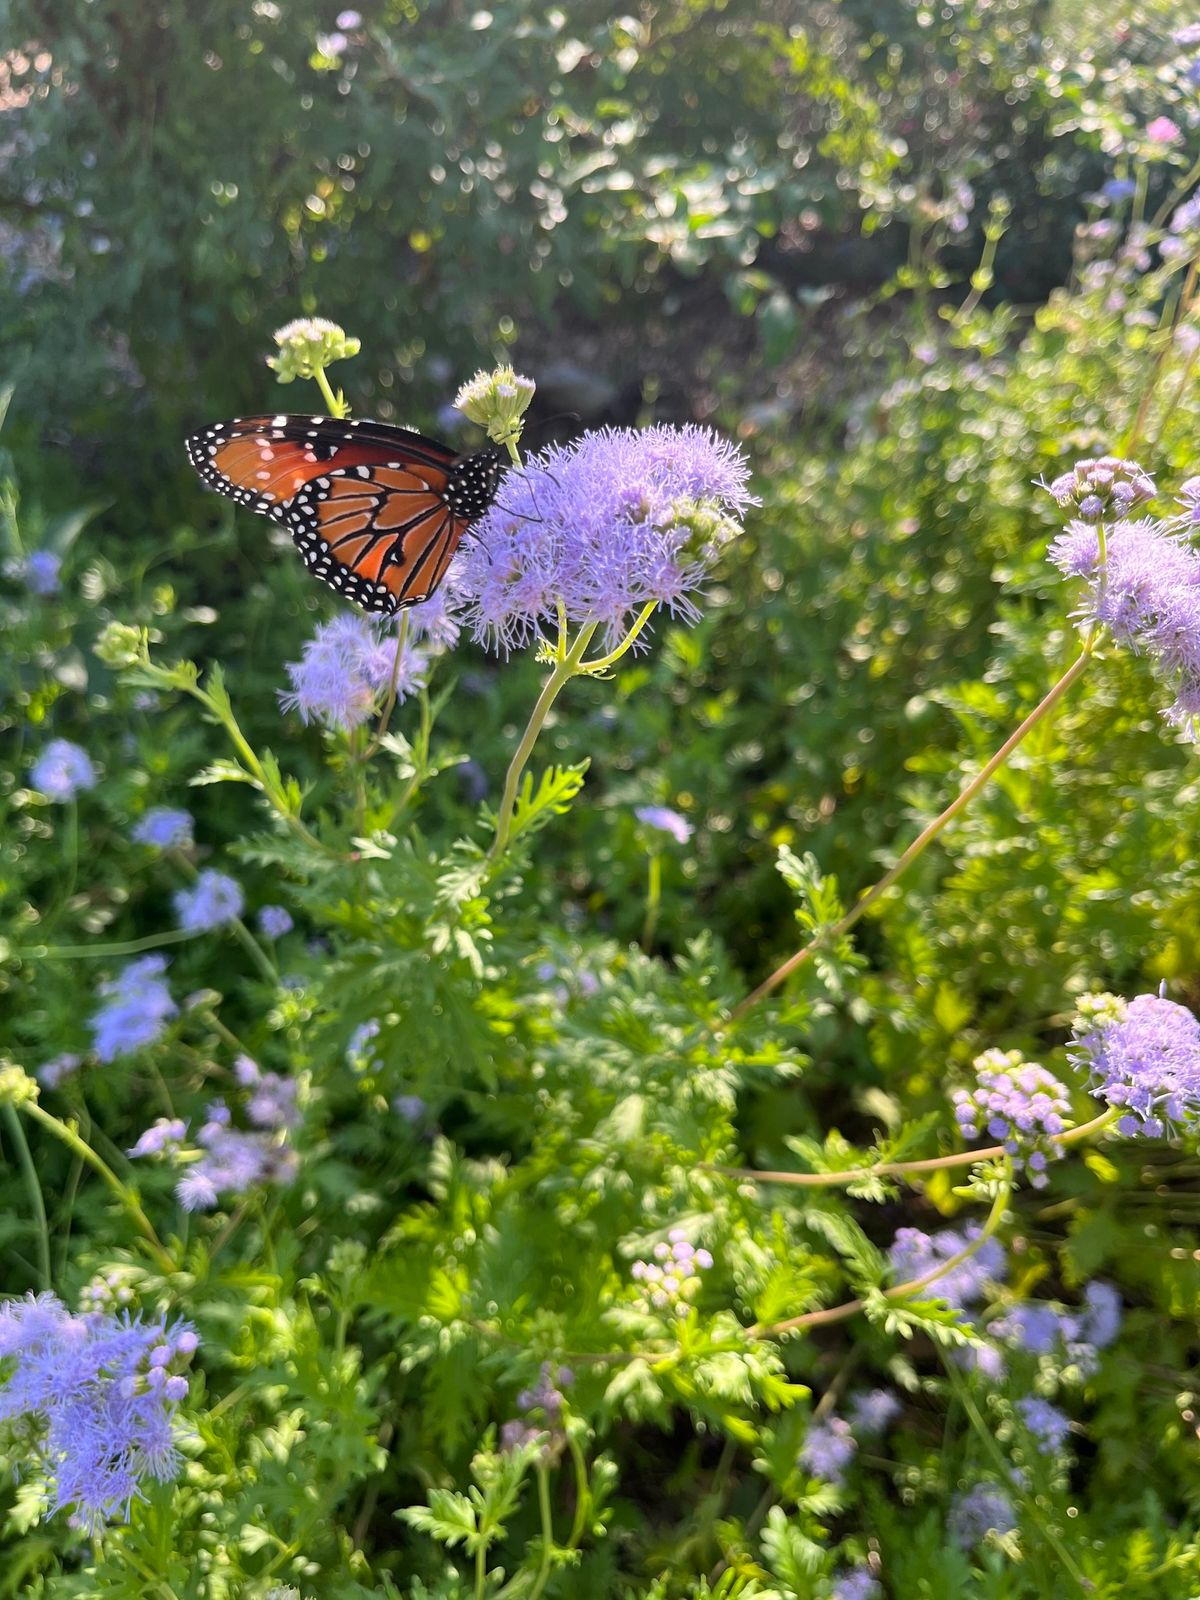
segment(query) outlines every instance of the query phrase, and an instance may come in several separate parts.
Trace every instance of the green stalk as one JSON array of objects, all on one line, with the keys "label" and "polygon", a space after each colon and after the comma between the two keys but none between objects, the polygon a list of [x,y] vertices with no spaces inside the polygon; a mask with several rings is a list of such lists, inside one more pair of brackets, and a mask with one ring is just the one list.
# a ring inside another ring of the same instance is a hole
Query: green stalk
[{"label": "green stalk", "polygon": [[535,1469],[538,1488],[538,1497],[542,1538],[541,1558],[539,1568],[528,1600],[538,1600],[550,1576],[552,1551],[554,1547],[552,1517],[549,1492],[549,1475],[544,1465],[539,1463]]},{"label": "green stalk", "polygon": [[868,909],[888,891],[958,814],[968,806],[1029,734],[1070,690],[1086,668],[1094,652],[1096,637],[1095,632],[1087,638],[1078,657],[973,779],[963,787],[956,797],[912,842],[889,871],[835,924],[818,932],[807,944],[789,958],[730,1012],[730,1022],[736,1022],[809,960],[821,945],[834,942],[856,925]]},{"label": "green stalk", "polygon": [[659,853],[655,852],[650,855],[645,916],[641,938],[641,944],[644,951],[649,952],[656,928],[660,908],[662,883],[662,859]]},{"label": "green stalk", "polygon": [[75,1129],[43,1110],[34,1099],[20,1101],[19,1109],[57,1138],[97,1172],[127,1210],[146,1241],[161,1271],[168,1276],[178,1272],[177,1265],[165,1249],[131,1189],[120,1180],[112,1169],[79,1135]]},{"label": "green stalk", "polygon": [[41,1185],[26,1136],[16,1107],[11,1103],[5,1103],[2,1108],[17,1151],[18,1159],[22,1168],[37,1227],[39,1274],[43,1291],[50,1291],[52,1287],[49,1229]]},{"label": "green stalk", "polygon": [[557,659],[536,703],[524,733],[510,763],[498,814],[495,835],[487,856],[488,863],[495,865],[501,857],[508,843],[521,777],[551,707],[564,686],[580,672],[583,655],[600,623],[589,623],[584,625],[569,652]]}]

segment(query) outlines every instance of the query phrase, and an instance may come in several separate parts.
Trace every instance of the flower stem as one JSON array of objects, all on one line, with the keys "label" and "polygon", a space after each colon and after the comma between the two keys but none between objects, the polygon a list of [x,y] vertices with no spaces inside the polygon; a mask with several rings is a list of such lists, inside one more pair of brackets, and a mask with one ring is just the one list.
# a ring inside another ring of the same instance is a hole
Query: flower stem
[{"label": "flower stem", "polygon": [[314,377],[325,401],[330,416],[339,420],[345,418],[349,409],[345,402],[344,397],[339,393],[335,395],[329,383],[323,368],[317,367],[314,373]]},{"label": "flower stem", "polygon": [[29,953],[37,959],[77,959],[87,957],[99,957],[131,955],[191,940],[199,936],[196,931],[179,929],[134,940],[74,946],[48,946],[34,947]]},{"label": "flower stem", "polygon": [[583,654],[600,623],[585,623],[566,656],[556,661],[536,703],[524,733],[509,766],[497,819],[495,836],[486,858],[493,865],[500,859],[508,843],[521,778],[530,755],[555,699],[568,681],[580,673]]},{"label": "flower stem", "polygon": [[661,902],[662,876],[662,859],[660,853],[654,852],[649,857],[648,883],[645,916],[641,938],[641,944],[644,951],[649,952],[656,928]]},{"label": "flower stem", "polygon": [[[861,1168],[829,1172],[797,1173],[714,1166],[709,1169],[730,1177],[780,1185],[802,1187],[844,1187],[873,1178],[901,1177],[974,1164],[983,1161],[1000,1159],[1006,1154],[1002,1144],[929,1158],[899,1162],[887,1162]],[[1123,1113],[1123,1108],[1112,1107],[1095,1117],[1051,1138],[1055,1144],[1067,1146],[1080,1142],[1112,1125]]]},{"label": "flower stem", "polygon": [[594,660],[581,663],[580,671],[586,673],[598,673],[611,666],[625,654],[635,641],[658,607],[658,601],[652,601],[644,606],[621,643],[613,650],[602,657]]},{"label": "flower stem", "polygon": [[552,1519],[549,1490],[549,1475],[544,1465],[538,1464],[535,1469],[538,1489],[538,1497],[542,1539],[540,1564],[528,1600],[537,1600],[542,1593],[550,1575],[551,1556],[554,1545]]},{"label": "flower stem", "polygon": [[[890,1300],[901,1299],[929,1286],[975,1255],[997,1230],[1002,1222],[1012,1191],[1011,1165],[1000,1185],[987,1218],[978,1236],[959,1251],[920,1276],[883,1291],[883,1298]],[[748,1337],[756,1339],[770,1338],[809,1327],[828,1324],[848,1319],[864,1308],[865,1300],[857,1298],[836,1306],[812,1311],[769,1325],[755,1324],[747,1330]]]},{"label": "flower stem", "polygon": [[48,1221],[40,1181],[18,1111],[12,1103],[5,1103],[3,1109],[17,1152],[18,1159],[22,1168],[36,1224],[41,1289],[48,1291],[52,1288],[52,1275]]},{"label": "flower stem", "polygon": [[912,842],[889,871],[837,922],[819,932],[803,947],[789,958],[732,1010],[729,1021],[736,1022],[809,960],[822,944],[834,942],[855,925],[870,907],[888,891],[958,814],[966,808],[1013,752],[1068,692],[1086,668],[1094,651],[1096,638],[1089,635],[1079,656],[1026,717],[974,778],[962,788],[954,800]]},{"label": "flower stem", "polygon": [[379,748],[386,733],[389,721],[396,702],[401,664],[408,639],[410,618],[407,609],[402,615],[397,635],[396,647],[388,691],[375,732],[361,758],[364,762],[372,757]]},{"label": "flower stem", "polygon": [[163,1246],[132,1190],[120,1180],[112,1169],[79,1135],[74,1128],[48,1113],[33,1100],[20,1101],[20,1110],[61,1141],[92,1168],[106,1183],[129,1213],[138,1229],[146,1240],[155,1259],[164,1274],[171,1275],[178,1271],[176,1264]]}]

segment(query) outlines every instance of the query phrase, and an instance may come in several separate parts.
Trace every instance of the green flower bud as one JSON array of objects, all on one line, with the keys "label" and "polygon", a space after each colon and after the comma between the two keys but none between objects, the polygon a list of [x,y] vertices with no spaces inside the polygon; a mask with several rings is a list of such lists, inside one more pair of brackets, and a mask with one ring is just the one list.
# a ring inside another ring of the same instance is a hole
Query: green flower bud
[{"label": "green flower bud", "polygon": [[144,661],[147,651],[145,631],[131,625],[114,621],[107,624],[94,644],[94,652],[100,661],[114,669],[128,668]]},{"label": "green flower bud", "polygon": [[40,1091],[37,1082],[20,1066],[7,1062],[0,1066],[0,1104],[7,1104],[15,1106],[38,1099]]},{"label": "green flower bud", "polygon": [[459,390],[454,402],[455,407],[470,419],[486,429],[489,437],[498,444],[516,443],[522,431],[522,418],[532,400],[536,387],[533,380],[516,374],[511,366],[504,366],[487,373],[481,370]]},{"label": "green flower bud", "polygon": [[1075,1031],[1079,1033],[1087,1032],[1095,1028],[1122,1021],[1127,1011],[1127,1002],[1120,996],[1104,992],[1083,995],[1078,999],[1075,1022]]},{"label": "green flower bud", "polygon": [[299,318],[276,330],[274,337],[280,354],[267,358],[267,364],[276,372],[279,382],[288,383],[298,378],[313,379],[332,362],[357,355],[361,347],[360,339],[347,336],[341,327],[323,318]]}]

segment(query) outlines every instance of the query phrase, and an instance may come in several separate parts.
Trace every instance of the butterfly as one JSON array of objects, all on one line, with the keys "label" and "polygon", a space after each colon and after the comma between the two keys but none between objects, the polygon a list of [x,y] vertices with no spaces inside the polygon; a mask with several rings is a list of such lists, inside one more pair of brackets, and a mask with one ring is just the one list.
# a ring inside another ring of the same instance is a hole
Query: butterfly
[{"label": "butterfly", "polygon": [[206,484],[256,513],[267,515],[286,527],[309,569],[334,590],[368,612],[390,614],[427,599],[437,589],[464,534],[492,506],[502,467],[495,448],[465,455],[410,430],[375,421],[281,414],[236,419],[211,425],[187,437],[188,460]]}]

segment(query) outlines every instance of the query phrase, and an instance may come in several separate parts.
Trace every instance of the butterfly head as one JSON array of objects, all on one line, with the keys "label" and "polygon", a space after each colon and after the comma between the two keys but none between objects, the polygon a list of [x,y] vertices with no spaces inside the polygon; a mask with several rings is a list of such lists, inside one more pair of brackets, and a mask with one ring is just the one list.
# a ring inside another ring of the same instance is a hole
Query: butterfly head
[{"label": "butterfly head", "polygon": [[465,521],[472,522],[483,516],[493,503],[497,492],[501,473],[501,459],[497,450],[489,448],[459,458],[452,468],[444,494],[447,503],[455,515]]}]

